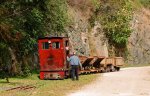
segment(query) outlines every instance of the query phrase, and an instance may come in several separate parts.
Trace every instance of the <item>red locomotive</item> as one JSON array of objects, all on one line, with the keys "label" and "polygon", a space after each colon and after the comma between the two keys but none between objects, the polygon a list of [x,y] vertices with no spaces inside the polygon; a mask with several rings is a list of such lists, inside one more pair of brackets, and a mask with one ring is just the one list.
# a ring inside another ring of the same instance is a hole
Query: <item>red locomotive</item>
[{"label": "red locomotive", "polygon": [[69,54],[69,50],[68,49],[69,45],[69,41],[67,37],[45,37],[43,38],[39,38],[38,41],[39,54],[40,70],[40,79],[61,79],[65,78],[65,77],[68,73],[68,72],[67,55]]},{"label": "red locomotive", "polygon": [[[45,37],[43,38],[39,38],[38,41],[39,54],[40,70],[40,79],[63,79],[68,76],[69,76],[69,65],[67,61],[67,57],[69,54],[69,39],[66,37]],[[82,67],[82,71],[78,72],[81,74],[83,73],[84,74],[96,72],[102,72],[119,71],[120,67],[121,66],[122,66],[124,62],[122,57],[111,57],[95,56],[89,57],[83,56],[79,56],[79,57],[81,61]]]}]

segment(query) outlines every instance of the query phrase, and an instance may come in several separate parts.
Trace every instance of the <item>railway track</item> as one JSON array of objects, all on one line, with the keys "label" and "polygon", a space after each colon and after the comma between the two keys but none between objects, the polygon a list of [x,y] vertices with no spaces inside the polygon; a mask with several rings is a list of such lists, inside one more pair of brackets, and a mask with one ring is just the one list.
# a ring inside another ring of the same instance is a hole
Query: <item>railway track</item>
[{"label": "railway track", "polygon": [[24,90],[35,89],[36,87],[31,85],[28,85],[24,86],[20,86],[11,88],[6,90],[7,91],[20,90]]}]

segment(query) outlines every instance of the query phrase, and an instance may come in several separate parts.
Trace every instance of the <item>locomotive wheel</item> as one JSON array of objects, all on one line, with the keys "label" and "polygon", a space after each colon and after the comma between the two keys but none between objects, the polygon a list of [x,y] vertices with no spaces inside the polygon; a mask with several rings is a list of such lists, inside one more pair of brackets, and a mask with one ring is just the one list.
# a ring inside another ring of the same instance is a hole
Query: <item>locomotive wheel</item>
[{"label": "locomotive wheel", "polygon": [[67,74],[64,78],[64,79],[68,79],[69,77]]}]

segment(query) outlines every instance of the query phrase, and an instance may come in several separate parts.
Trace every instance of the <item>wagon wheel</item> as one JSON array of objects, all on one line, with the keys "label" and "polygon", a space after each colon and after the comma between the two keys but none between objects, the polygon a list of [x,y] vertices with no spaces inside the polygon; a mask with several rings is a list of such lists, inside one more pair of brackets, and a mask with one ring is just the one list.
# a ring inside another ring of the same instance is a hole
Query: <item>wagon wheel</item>
[{"label": "wagon wheel", "polygon": [[119,71],[120,69],[120,67],[115,67],[115,71]]},{"label": "wagon wheel", "polygon": [[114,66],[113,65],[109,66],[111,67],[110,71],[113,72],[116,70]]},{"label": "wagon wheel", "polygon": [[102,73],[105,73],[106,71],[106,69],[101,70]]},{"label": "wagon wheel", "polygon": [[117,67],[117,71],[120,71],[120,67]]},{"label": "wagon wheel", "polygon": [[111,70],[109,66],[106,67],[106,72],[110,72]]}]

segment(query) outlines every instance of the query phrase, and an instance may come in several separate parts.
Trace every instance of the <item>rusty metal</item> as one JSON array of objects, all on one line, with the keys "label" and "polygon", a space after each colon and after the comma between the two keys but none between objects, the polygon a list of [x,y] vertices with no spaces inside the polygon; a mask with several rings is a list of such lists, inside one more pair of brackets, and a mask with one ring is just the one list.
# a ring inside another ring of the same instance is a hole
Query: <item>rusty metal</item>
[{"label": "rusty metal", "polygon": [[83,70],[80,71],[80,74],[87,74],[91,73],[106,72],[110,72],[117,71],[121,68],[119,67],[122,66],[124,62],[122,57],[111,57],[97,56],[89,57],[83,56],[79,56],[80,59],[83,67]]},{"label": "rusty metal", "polygon": [[39,38],[38,41],[38,48],[39,56],[40,72],[40,78],[41,80],[48,79],[64,79],[66,76],[66,74],[69,74],[69,70],[68,72],[69,67],[67,59],[68,56],[69,58],[69,38],[67,37],[42,37],[44,38]]},{"label": "rusty metal", "polygon": [[35,86],[27,85],[25,86],[20,86],[8,89],[6,91],[21,90],[34,89],[37,88]]},{"label": "rusty metal", "polygon": [[[71,51],[72,46],[69,46],[69,38],[67,37],[45,37],[43,38],[39,38],[38,41],[38,45],[39,51],[38,49],[39,54],[40,72],[40,79],[63,79],[67,77],[70,77],[70,67],[68,59],[71,55],[69,51]],[[119,71],[120,67],[124,64],[124,61],[122,57],[114,57],[96,56],[79,56],[79,57],[82,67],[79,68],[79,74],[86,74],[102,72],[108,72]]]}]

